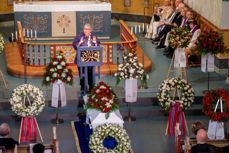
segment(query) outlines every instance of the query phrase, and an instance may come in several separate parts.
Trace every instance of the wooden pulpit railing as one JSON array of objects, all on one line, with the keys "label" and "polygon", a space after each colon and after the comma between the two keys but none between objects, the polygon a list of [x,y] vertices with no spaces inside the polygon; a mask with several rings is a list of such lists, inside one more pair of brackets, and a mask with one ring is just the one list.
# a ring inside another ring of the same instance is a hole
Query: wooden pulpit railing
[{"label": "wooden pulpit railing", "polygon": [[[70,54],[74,54],[75,50],[72,46],[72,42],[63,43],[61,42],[54,42],[56,43],[50,42],[39,42],[35,40],[25,40],[24,42],[19,40],[19,41],[21,48],[21,54],[24,62],[26,56],[27,66],[33,66],[37,67],[42,66],[46,66],[50,61],[51,57],[55,57],[56,53],[62,51],[67,57],[69,53]],[[131,34],[130,30],[124,21],[120,20],[120,37],[121,41],[115,42],[101,42],[101,46],[103,47],[103,64],[119,64],[123,62],[123,54],[126,52],[135,52],[136,50],[137,41],[136,37],[132,34]],[[70,64],[74,62],[73,57],[69,63]]]}]

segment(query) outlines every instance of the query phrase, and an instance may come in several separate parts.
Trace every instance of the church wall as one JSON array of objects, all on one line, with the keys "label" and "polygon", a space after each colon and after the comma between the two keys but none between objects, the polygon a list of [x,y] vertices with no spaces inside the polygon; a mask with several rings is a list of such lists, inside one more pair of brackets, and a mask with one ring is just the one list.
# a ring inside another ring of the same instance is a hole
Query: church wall
[{"label": "church wall", "polygon": [[[130,0],[131,2],[130,7],[124,7],[124,0],[111,0],[112,6],[112,12],[116,13],[133,14],[140,15],[144,15],[144,0]],[[148,0],[149,4],[149,7],[145,9],[145,15],[147,16],[151,16],[153,13],[154,4],[156,3],[160,3],[161,4],[163,0]]]},{"label": "church wall", "polygon": [[0,14],[4,14],[11,13],[13,12],[13,8],[11,4],[13,4],[11,2],[13,1],[11,0],[1,0],[0,9]]}]

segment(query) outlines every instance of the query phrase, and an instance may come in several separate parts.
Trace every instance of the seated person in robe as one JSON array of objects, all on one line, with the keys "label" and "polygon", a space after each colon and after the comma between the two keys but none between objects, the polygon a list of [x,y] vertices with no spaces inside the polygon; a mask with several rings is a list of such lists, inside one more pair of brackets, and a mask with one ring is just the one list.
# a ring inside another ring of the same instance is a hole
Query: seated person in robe
[{"label": "seated person in robe", "polygon": [[192,33],[192,37],[190,42],[187,48],[185,48],[186,55],[187,57],[191,55],[198,55],[197,44],[196,45],[197,41],[197,40],[201,33],[201,31],[198,25],[197,26],[197,21],[195,20],[190,20],[188,24],[189,24],[190,32]]},{"label": "seated person in robe", "polygon": [[[73,42],[73,46],[76,51],[77,51],[77,48],[83,46],[98,46],[100,45],[100,41],[98,39],[92,32],[92,28],[90,24],[85,24],[83,30],[83,32],[75,37]],[[87,86],[89,90],[88,91],[84,91],[84,80],[85,78],[83,77],[80,79],[81,93],[90,92],[94,85],[93,84],[93,67],[88,67],[87,69],[88,79],[87,77],[88,83],[89,84],[85,86]],[[80,76],[80,68],[84,74],[85,68],[83,67],[78,67],[79,74]],[[77,65],[77,57],[76,55],[75,62]]]},{"label": "seated person in robe", "polygon": [[152,44],[153,43],[159,42],[159,46],[158,44],[157,49],[163,48],[165,47],[164,45],[166,37],[166,36],[171,30],[174,26],[175,25],[177,25],[179,27],[181,25],[182,17],[181,12],[180,14],[181,10],[186,6],[182,3],[179,3],[179,4],[176,9],[172,14],[170,18],[167,20],[169,21],[161,22],[158,28],[157,29],[157,37],[153,40]]},{"label": "seated person in robe", "polygon": [[173,8],[172,8],[170,0],[164,0],[163,5],[164,6],[159,7],[157,3],[156,5],[155,3],[154,14],[152,17],[149,27],[145,36],[145,38],[153,38],[156,36],[152,35],[156,32],[152,32],[156,30],[159,23],[159,21],[163,21],[166,20],[173,11]]},{"label": "seated person in robe", "polygon": [[8,124],[6,123],[2,123],[0,126],[0,146],[3,146],[7,149],[5,150],[10,150],[14,149],[15,145],[19,145],[19,143],[12,138],[9,137],[10,132],[10,128]]}]

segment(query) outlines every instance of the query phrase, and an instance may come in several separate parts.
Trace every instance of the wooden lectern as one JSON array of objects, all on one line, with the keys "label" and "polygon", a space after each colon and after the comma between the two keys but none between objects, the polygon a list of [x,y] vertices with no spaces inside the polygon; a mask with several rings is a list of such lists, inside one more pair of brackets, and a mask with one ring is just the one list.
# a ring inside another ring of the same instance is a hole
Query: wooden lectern
[{"label": "wooden lectern", "polygon": [[[100,67],[102,64],[102,54],[103,48],[98,46],[93,46],[87,47],[89,46],[82,46],[84,47],[79,47],[77,50],[77,63],[78,67],[82,67],[80,70],[79,75],[80,73],[80,79],[85,78],[84,81],[84,85],[83,90],[84,88],[84,95],[88,90],[88,79],[87,68],[89,67],[93,67],[93,75],[92,80],[93,78],[93,84],[95,84],[96,68],[97,66],[98,68],[98,78],[100,78]],[[82,70],[83,67],[84,69],[84,73]]]}]

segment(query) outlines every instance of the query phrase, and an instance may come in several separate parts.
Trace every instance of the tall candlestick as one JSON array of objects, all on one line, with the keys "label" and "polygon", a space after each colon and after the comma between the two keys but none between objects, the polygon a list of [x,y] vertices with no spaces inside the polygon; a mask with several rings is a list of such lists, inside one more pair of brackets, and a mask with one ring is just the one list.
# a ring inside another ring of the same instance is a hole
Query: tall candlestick
[{"label": "tall candlestick", "polygon": [[31,38],[33,38],[33,30],[31,28]]},{"label": "tall candlestick", "polygon": [[139,24],[139,34],[141,31],[141,26]]},{"label": "tall candlestick", "polygon": [[147,34],[149,31],[149,24],[147,24]]},{"label": "tall candlestick", "polygon": [[131,27],[131,36],[133,33],[133,27]]},{"label": "tall candlestick", "polygon": [[18,34],[16,30],[15,33],[15,39],[18,40]]},{"label": "tall candlestick", "polygon": [[137,32],[137,26],[135,26],[135,35]]},{"label": "tall candlestick", "polygon": [[23,36],[25,36],[25,28],[23,28]]},{"label": "tall candlestick", "polygon": [[56,153],[59,153],[59,143],[60,142],[56,141]]},{"label": "tall candlestick", "polygon": [[56,127],[53,127],[53,138],[55,141],[57,137],[56,134]]},{"label": "tall candlestick", "polygon": [[37,30],[35,30],[34,34],[35,32],[35,39],[37,39]]},{"label": "tall candlestick", "polygon": [[144,31],[144,22],[142,25],[143,33]]},{"label": "tall candlestick", "polygon": [[11,35],[12,41],[14,41],[14,34],[12,32]]},{"label": "tall candlestick", "polygon": [[29,29],[27,29],[27,35],[25,36],[29,37]]}]

